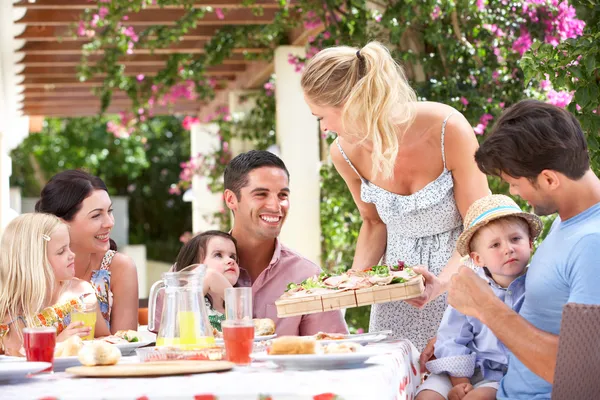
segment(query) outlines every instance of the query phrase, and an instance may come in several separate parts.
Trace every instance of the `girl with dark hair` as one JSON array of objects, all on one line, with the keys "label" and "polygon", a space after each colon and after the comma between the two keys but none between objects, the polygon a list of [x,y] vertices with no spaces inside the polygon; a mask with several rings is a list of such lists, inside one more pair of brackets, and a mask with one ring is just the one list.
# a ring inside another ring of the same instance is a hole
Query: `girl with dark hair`
[{"label": "girl with dark hair", "polygon": [[[195,264],[206,264],[206,271],[203,283],[203,289],[210,322],[214,329],[221,331],[221,322],[224,318],[224,293],[226,288],[235,286],[239,277],[240,272],[238,264],[237,247],[237,241],[229,234],[221,231],[211,230],[202,233],[192,238],[182,247],[170,272],[177,272]],[[158,333],[162,311],[163,299],[160,292],[157,302],[156,312],[154,316],[154,327]]]},{"label": "girl with dark hair", "polygon": [[112,204],[106,185],[100,178],[78,170],[68,170],[59,173],[52,177],[42,190],[40,198],[36,204],[35,211],[53,214],[70,226],[71,249],[75,254],[75,277],[91,283],[95,290],[102,314],[113,334],[120,330],[137,330],[138,306],[138,288],[137,273],[133,259],[116,251],[116,244],[110,238],[110,232],[114,226]]}]

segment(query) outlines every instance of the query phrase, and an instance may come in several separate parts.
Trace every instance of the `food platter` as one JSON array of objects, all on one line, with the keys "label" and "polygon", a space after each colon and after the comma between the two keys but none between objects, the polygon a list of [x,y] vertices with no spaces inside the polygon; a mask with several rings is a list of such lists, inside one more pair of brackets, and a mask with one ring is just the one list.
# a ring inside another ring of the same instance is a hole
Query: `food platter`
[{"label": "food platter", "polygon": [[[415,273],[410,268],[394,271],[385,266],[379,266],[380,270],[375,274],[368,272],[349,272],[344,275],[330,276],[323,279],[323,275],[311,278],[299,285],[290,284],[288,291],[275,302],[278,318],[324,312],[328,311],[403,300],[419,297],[425,289],[423,276]],[[387,271],[382,268],[388,268]]]}]

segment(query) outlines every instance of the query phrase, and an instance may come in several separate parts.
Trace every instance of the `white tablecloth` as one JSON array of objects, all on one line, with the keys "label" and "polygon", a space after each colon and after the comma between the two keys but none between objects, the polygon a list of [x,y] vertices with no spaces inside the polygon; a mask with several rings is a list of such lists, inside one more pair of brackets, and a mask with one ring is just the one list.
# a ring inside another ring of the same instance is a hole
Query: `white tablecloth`
[{"label": "white tablecloth", "polygon": [[227,400],[299,400],[304,399],[327,400],[367,400],[412,400],[420,379],[418,360],[419,353],[409,341],[399,340],[367,346],[378,355],[369,359],[368,366],[361,368],[338,370],[296,371],[279,369],[268,363],[253,363],[251,367],[236,368],[230,372],[150,378],[76,378],[64,372],[36,376],[22,380],[0,384],[0,399],[6,400],[11,399],[111,399],[144,400],[175,399],[206,400],[210,399]]}]

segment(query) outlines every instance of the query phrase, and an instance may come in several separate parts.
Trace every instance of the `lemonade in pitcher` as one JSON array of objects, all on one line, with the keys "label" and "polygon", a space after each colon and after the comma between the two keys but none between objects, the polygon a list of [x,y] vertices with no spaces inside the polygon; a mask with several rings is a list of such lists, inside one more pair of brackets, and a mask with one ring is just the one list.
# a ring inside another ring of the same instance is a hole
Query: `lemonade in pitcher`
[{"label": "lemonade in pitcher", "polygon": [[198,313],[193,311],[179,311],[177,314],[177,320],[179,327],[179,337],[157,337],[157,346],[177,346],[188,349],[197,349],[207,347],[211,347],[215,345],[214,336],[206,336],[203,330],[198,323]]},{"label": "lemonade in pitcher", "polygon": [[[163,274],[163,279],[152,286],[149,297],[149,315],[155,316],[156,300],[160,292],[164,299],[162,306],[162,310],[156,342],[156,346],[177,346],[184,349],[198,349],[216,346],[206,309],[202,284],[206,267],[205,265],[192,265],[193,269],[183,272],[168,272]],[[149,318],[149,330],[156,331],[154,318]]]}]

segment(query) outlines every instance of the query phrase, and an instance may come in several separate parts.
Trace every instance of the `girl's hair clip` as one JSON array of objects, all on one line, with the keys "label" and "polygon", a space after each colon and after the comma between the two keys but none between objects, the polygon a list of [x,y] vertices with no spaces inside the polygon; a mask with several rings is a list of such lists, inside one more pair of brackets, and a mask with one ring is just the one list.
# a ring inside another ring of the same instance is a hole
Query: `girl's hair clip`
[{"label": "girl's hair clip", "polygon": [[42,236],[43,240],[47,241],[47,242],[51,240],[50,236],[46,235],[47,234],[42,234]]}]

